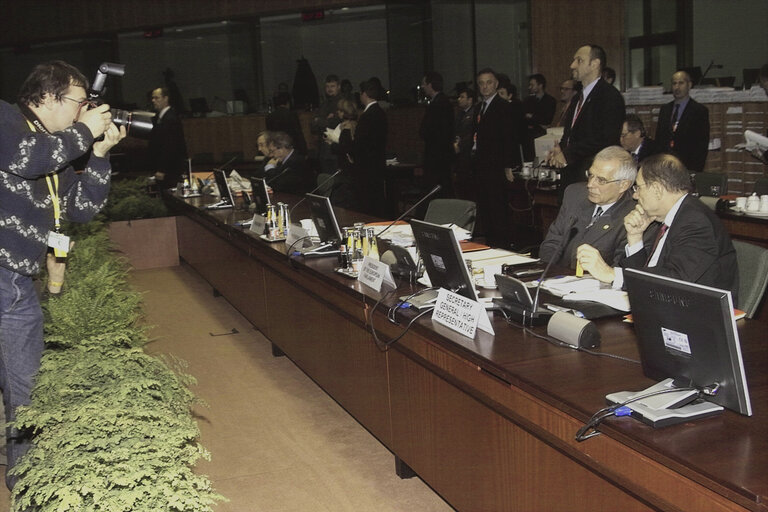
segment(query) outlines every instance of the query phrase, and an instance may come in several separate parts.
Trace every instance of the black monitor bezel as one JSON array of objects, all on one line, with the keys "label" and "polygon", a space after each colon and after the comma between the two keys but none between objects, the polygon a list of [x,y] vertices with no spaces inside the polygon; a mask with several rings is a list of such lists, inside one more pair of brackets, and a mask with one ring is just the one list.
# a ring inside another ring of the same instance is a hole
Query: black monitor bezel
[{"label": "black monitor bezel", "polygon": [[[310,193],[306,193],[306,197],[310,210],[310,216],[316,228],[319,237],[322,243],[328,243],[336,245],[340,244],[342,240],[342,234],[329,197]],[[326,228],[321,224],[330,224],[331,228]]]},{"label": "black monitor bezel", "polygon": [[[475,301],[479,300],[472,277],[469,272],[456,236],[451,228],[413,219],[410,222],[416,246],[432,286],[448,289],[465,297]],[[435,256],[442,260],[445,272],[438,268],[435,262]]]},{"label": "black monitor bezel", "polygon": [[255,206],[255,212],[262,214],[266,214],[268,207],[271,203],[269,196],[266,180],[264,178],[256,177],[248,177],[251,184],[251,200]]},{"label": "black monitor bezel", "polygon": [[[644,376],[657,380],[673,378],[676,386],[691,386],[702,389],[718,382],[721,386],[715,396],[702,396],[707,400],[744,415],[751,416],[752,412],[738,333],[735,322],[731,292],[634,269],[624,269],[624,279],[629,297]],[[686,334],[691,354],[671,348],[664,341],[662,328]]]},{"label": "black monitor bezel", "polygon": [[225,171],[220,169],[213,170],[214,179],[218,188],[221,201],[225,202],[230,205],[234,206],[234,198],[232,194],[227,180]]}]

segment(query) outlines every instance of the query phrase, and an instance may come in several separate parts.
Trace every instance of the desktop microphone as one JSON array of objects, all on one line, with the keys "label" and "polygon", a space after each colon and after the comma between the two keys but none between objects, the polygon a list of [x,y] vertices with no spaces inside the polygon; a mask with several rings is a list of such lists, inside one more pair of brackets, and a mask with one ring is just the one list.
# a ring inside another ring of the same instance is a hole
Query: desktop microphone
[{"label": "desktop microphone", "polygon": [[408,209],[396,219],[389,224],[384,230],[380,232],[377,236],[380,237],[389,229],[418,207],[422,203],[427,199],[437,193],[442,188],[441,185],[437,185],[422,198]]},{"label": "desktop microphone", "polygon": [[[213,169],[218,170],[225,170],[225,167],[236,160],[238,156],[234,156],[229,160],[219,167],[216,167]],[[191,164],[191,160],[190,158],[190,162]]]},{"label": "desktop microphone", "polygon": [[550,259],[540,277],[537,285],[531,313],[531,320],[532,322],[539,317],[538,309],[539,301],[539,296],[542,285],[549,270],[553,263],[561,257],[562,253],[577,231],[575,225],[577,221],[577,217],[573,216],[569,219],[568,227],[566,231],[567,235],[563,239],[561,243],[553,255]]},{"label": "desktop microphone", "polygon": [[[311,191],[306,194],[313,194],[323,187],[327,183],[329,182],[339,174],[342,172],[342,169],[338,169],[337,171],[328,177],[324,180]],[[305,194],[294,206],[290,208],[288,214],[289,220],[293,210],[300,204],[306,200],[307,195]]]},{"label": "desktop microphone", "polygon": [[290,167],[286,167],[285,169],[275,176],[272,177],[268,180],[265,179],[266,184],[269,185],[278,178],[290,170]]}]

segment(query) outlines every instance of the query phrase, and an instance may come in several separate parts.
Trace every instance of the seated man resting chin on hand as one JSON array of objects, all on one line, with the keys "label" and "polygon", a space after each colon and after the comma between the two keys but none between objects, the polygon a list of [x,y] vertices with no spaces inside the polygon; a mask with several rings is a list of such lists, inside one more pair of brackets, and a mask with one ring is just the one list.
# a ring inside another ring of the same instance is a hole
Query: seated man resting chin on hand
[{"label": "seated man resting chin on hand", "polygon": [[679,159],[666,153],[647,158],[641,165],[633,190],[638,204],[624,219],[627,239],[625,255],[620,261],[618,267],[612,267],[605,262],[596,249],[586,243],[577,248],[577,259],[583,269],[602,282],[611,283],[615,289],[623,287],[623,268],[645,269],[649,272],[731,291],[737,305],[738,271],[735,251],[728,234],[717,216],[696,197],[689,195],[690,179],[688,171]]}]

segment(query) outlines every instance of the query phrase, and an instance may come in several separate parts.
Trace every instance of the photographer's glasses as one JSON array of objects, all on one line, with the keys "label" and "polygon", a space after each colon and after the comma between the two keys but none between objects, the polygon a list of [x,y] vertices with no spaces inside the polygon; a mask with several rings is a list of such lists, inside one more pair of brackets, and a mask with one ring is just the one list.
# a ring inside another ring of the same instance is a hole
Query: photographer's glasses
[{"label": "photographer's glasses", "polygon": [[75,116],[75,121],[77,121],[81,112],[83,111],[83,107],[87,107],[85,109],[86,111],[93,107],[97,106],[96,103],[87,99],[79,100],[62,95],[61,98],[71,101],[78,104],[78,112],[76,118]]}]

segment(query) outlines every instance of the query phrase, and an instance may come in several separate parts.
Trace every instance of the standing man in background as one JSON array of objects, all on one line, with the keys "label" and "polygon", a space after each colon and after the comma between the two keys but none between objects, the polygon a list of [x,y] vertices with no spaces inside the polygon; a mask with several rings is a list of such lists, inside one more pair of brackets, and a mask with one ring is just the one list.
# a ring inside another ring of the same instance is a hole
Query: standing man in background
[{"label": "standing man in background", "polygon": [[578,98],[571,102],[564,121],[564,133],[559,145],[552,150],[548,158],[550,165],[562,169],[559,190],[561,201],[563,192],[569,184],[583,180],[595,154],[605,147],[619,145],[621,131],[625,115],[625,106],[623,97],[619,91],[601,78],[601,74],[606,64],[606,54],[602,47],[591,44],[580,47],[575,54],[571,66],[574,80],[581,82],[582,90]]},{"label": "standing man in background", "polygon": [[150,137],[148,151],[149,168],[153,173],[161,189],[175,187],[187,169],[187,150],[181,122],[177,112],[169,103],[169,91],[164,87],[153,90],[151,100],[157,114],[153,119],[153,127]]},{"label": "standing man in background", "polygon": [[478,202],[481,225],[486,237],[486,243],[498,247],[508,249],[511,243],[511,222],[508,204],[506,173],[511,174],[513,168],[521,165],[519,121],[509,103],[501,98],[497,93],[499,82],[493,70],[485,67],[477,75],[478,90],[482,100],[478,102],[476,109],[475,132],[475,153],[474,166],[477,183]]},{"label": "standing man in background", "polygon": [[[126,135],[125,127],[118,128],[113,124],[107,103],[90,109],[87,95],[88,81],[79,70],[61,60],[37,65],[22,85],[16,106],[0,101],[0,388],[3,394],[6,421],[14,422],[16,407],[28,404],[43,349],[43,316],[33,281],[49,248],[57,249],[59,257],[69,251],[69,240],[60,230],[60,216],[73,222],[87,222],[105,205],[110,184],[110,166],[108,151]],[[6,429],[7,445],[6,483],[11,490],[17,479],[7,474],[30,446],[29,434],[10,427]],[[63,283],[49,281],[48,290],[55,294]],[[73,161],[85,164],[81,172],[76,172]],[[103,134],[103,140],[95,142]]]},{"label": "standing man in background", "polygon": [[339,100],[342,98],[341,94],[340,81],[337,75],[331,74],[326,77],[325,86],[325,100],[316,111],[312,122],[311,129],[312,133],[318,137],[317,144],[318,158],[320,166],[321,172],[328,173],[334,173],[338,167],[337,162],[337,157],[333,153],[329,145],[324,143],[324,135],[326,128],[335,129],[341,121],[337,114]]},{"label": "standing man in background", "polygon": [[687,72],[683,71],[678,71],[672,75],[672,92],[674,100],[662,106],[659,113],[656,134],[656,141],[663,150],[678,156],[690,173],[703,171],[706,161],[708,151],[710,131],[709,112],[705,106],[692,99],[689,94],[692,87],[692,82]]},{"label": "standing man in background", "polygon": [[351,155],[358,185],[357,200],[362,212],[388,219],[392,214],[393,207],[387,203],[385,182],[386,164],[387,122],[385,111],[377,104],[384,91],[377,81],[369,80],[360,84],[360,100],[365,108],[359,118],[352,145]]},{"label": "standing man in background", "polygon": [[546,92],[546,78],[541,74],[534,74],[529,77],[529,83],[528,87],[529,95],[523,100],[523,110],[526,122],[526,135],[523,147],[524,161],[533,161],[535,154],[534,139],[546,134],[546,127],[552,124],[557,104],[556,99]]},{"label": "standing man in background", "polygon": [[424,143],[424,171],[427,184],[430,189],[438,184],[442,186],[440,197],[454,197],[451,180],[451,163],[454,154],[452,146],[453,138],[453,108],[448,98],[443,92],[443,77],[435,71],[429,71],[423,76],[421,85],[422,89],[430,99],[422,120],[419,133]]}]

